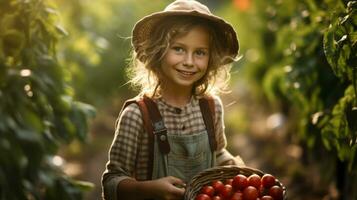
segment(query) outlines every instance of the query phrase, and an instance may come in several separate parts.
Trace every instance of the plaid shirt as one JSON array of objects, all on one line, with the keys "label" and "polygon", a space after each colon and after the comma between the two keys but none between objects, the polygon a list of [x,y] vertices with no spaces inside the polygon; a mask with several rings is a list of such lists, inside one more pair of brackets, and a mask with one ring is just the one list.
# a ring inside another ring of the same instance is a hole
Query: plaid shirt
[{"label": "plaid shirt", "polygon": [[[122,180],[129,178],[134,178],[137,180],[146,180],[147,176],[148,161],[149,157],[148,149],[148,135],[145,131],[141,114],[139,107],[135,104],[131,104],[123,110],[117,121],[114,139],[109,152],[109,160],[106,166],[106,171],[104,172],[102,182],[105,199],[116,199],[116,192],[118,183]],[[190,102],[184,108],[177,108],[170,105],[161,99],[154,100],[157,104],[167,130],[171,134],[188,135],[201,132],[206,129],[201,112],[198,99],[192,98]],[[233,156],[225,149],[226,145],[226,137],[224,133],[223,112],[222,103],[218,96],[214,96],[215,106],[215,136],[217,143],[217,165],[233,158]]]}]

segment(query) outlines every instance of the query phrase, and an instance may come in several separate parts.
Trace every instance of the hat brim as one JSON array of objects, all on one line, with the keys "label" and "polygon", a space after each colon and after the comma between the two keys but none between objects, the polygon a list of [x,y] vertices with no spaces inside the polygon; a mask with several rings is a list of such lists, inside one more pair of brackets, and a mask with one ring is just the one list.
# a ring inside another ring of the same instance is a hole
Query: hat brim
[{"label": "hat brim", "polygon": [[[211,22],[216,26],[217,26],[215,30],[221,33],[222,39],[222,46],[227,49],[227,56],[232,58],[236,58],[238,54],[239,48],[239,42],[235,31],[232,25],[227,22],[221,18],[214,15],[203,14],[199,12],[195,11],[180,10],[180,11],[174,10],[176,11],[162,11],[151,14],[143,18],[136,23],[132,31],[132,45],[134,48],[135,52],[139,52],[142,43],[146,41],[150,36],[152,31],[156,24],[162,19],[169,16],[192,16],[202,18],[207,20]],[[230,60],[223,64],[228,64],[234,60]]]}]

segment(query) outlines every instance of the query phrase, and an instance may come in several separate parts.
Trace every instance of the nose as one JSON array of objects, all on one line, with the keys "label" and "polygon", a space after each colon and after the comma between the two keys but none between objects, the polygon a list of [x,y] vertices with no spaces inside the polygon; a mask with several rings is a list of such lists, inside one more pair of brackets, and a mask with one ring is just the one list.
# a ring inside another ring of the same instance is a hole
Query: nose
[{"label": "nose", "polygon": [[184,66],[193,66],[193,55],[191,53],[187,53],[184,59],[184,63],[183,61]]}]

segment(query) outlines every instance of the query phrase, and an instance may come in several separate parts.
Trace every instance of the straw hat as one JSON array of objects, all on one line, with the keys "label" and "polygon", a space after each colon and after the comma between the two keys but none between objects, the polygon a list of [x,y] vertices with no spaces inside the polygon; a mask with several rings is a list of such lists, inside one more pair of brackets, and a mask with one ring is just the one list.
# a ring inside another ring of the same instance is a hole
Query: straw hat
[{"label": "straw hat", "polygon": [[[215,27],[216,25],[215,30],[219,32],[219,35],[223,37],[219,39],[226,50],[227,56],[234,58],[238,55],[239,45],[237,35],[233,27],[227,22],[223,19],[211,13],[208,7],[195,0],[176,0],[170,4],[162,11],[153,13],[144,17],[136,23],[132,31],[132,44],[136,53],[140,52],[141,44],[149,38],[153,30],[158,22],[166,17],[171,16],[193,16],[209,20]],[[228,60],[225,64],[232,62],[232,60]],[[143,59],[139,54],[139,58]]]}]

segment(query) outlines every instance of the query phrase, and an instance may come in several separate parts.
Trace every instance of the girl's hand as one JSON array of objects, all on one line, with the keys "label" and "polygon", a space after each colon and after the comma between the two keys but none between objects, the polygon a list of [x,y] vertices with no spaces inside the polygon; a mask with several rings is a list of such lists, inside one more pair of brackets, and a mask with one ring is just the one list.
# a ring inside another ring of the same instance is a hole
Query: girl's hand
[{"label": "girl's hand", "polygon": [[185,184],[181,179],[171,176],[167,176],[169,177],[165,177],[155,180],[154,180],[150,183],[151,185],[152,192],[154,193],[155,199],[166,200],[179,200],[183,199],[184,194],[185,190]]}]

